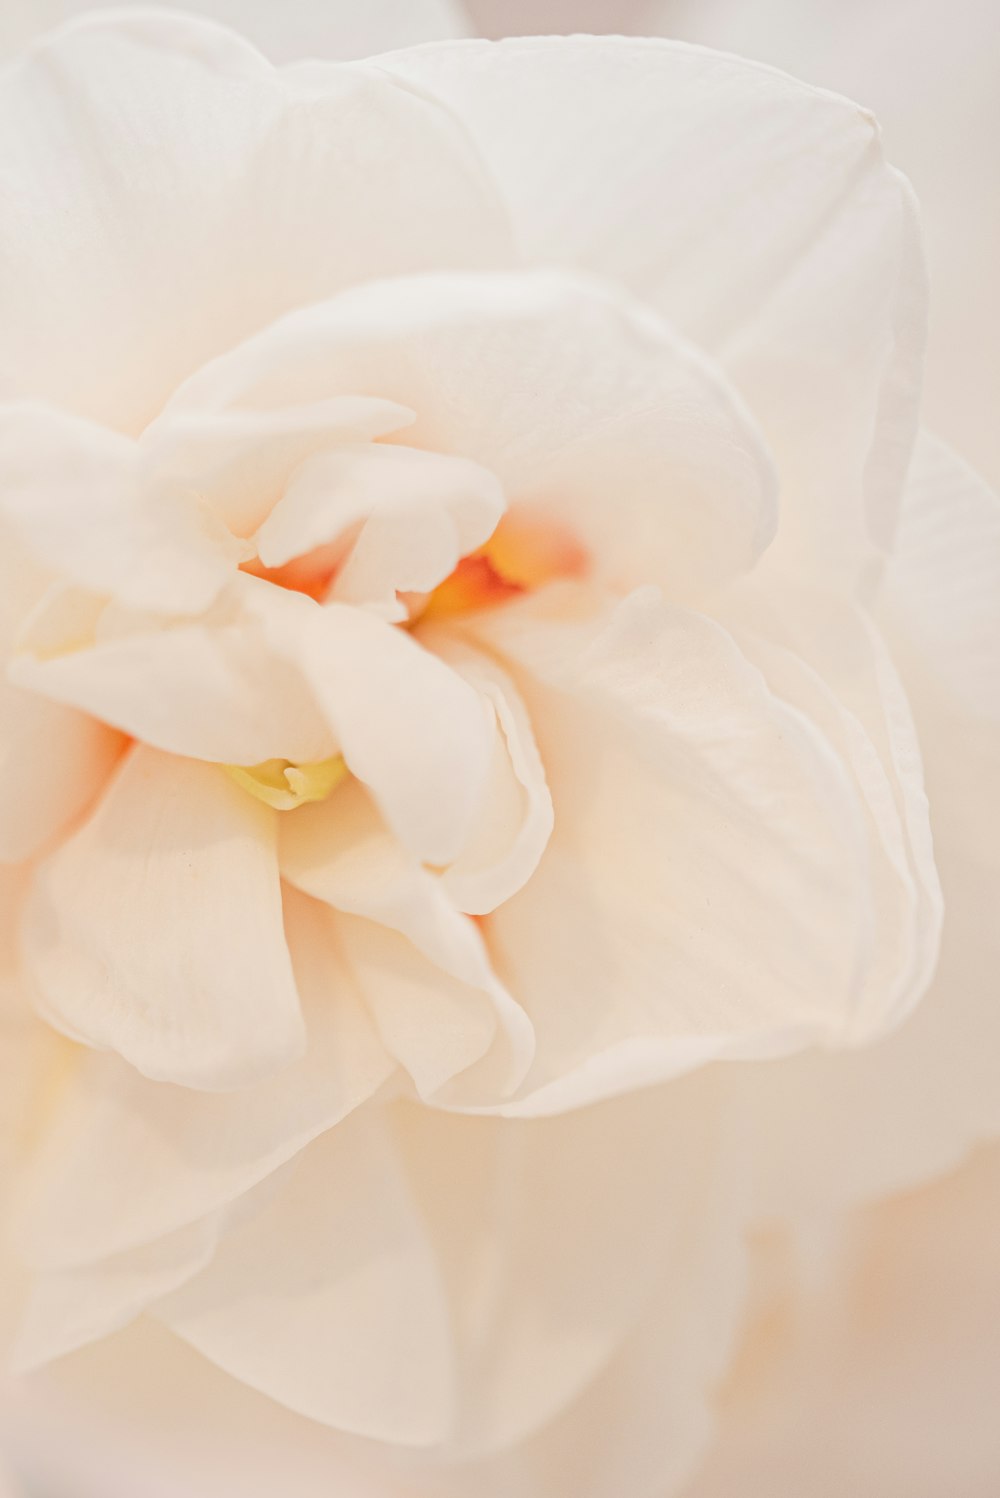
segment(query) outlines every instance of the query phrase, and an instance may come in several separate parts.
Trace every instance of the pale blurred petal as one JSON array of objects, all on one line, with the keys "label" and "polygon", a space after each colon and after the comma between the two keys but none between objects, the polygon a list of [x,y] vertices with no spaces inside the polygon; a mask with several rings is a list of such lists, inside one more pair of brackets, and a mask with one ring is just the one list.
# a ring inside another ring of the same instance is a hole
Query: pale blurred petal
[{"label": "pale blurred petal", "polygon": [[923,754],[936,856],[943,890],[945,915],[940,961],[931,988],[900,1032],[856,1056],[806,1056],[740,1079],[748,1094],[748,1132],[755,1135],[761,1212],[767,1216],[824,1216],[860,1201],[917,1184],[958,1163],[975,1143],[1000,1132],[1000,1090],[997,1086],[1000,1018],[995,994],[1000,948],[995,912],[1000,870],[1000,635],[994,627],[1000,504],[987,487],[933,443],[923,443],[907,495],[881,610],[912,704]]},{"label": "pale blurred petal", "polygon": [[130,752],[89,821],[38,868],[26,920],[24,953],[47,1020],[93,1046],[115,1049],[148,1077],[208,1088],[235,1086],[275,1070],[302,1052],[305,1036],[282,924],[274,812],[243,792],[217,767],[175,759],[139,745]]},{"label": "pale blurred petal", "polygon": [[841,1498],[846,1494],[877,1494],[879,1498],[939,1498],[943,1494],[993,1498],[1000,1475],[1000,1434],[995,1416],[1000,1396],[1000,1298],[997,1294],[996,1244],[1000,1233],[1000,1156],[995,1147],[978,1154],[963,1171],[935,1185],[871,1209],[860,1218],[832,1275],[819,1285],[799,1285],[754,1325],[726,1386],[715,1450],[683,1498],[731,1498],[734,1493],[766,1494],[768,1498]]},{"label": "pale blurred petal", "polygon": [[0,87],[3,192],[0,196],[0,393],[48,400],[135,434],[153,417],[177,382],[197,366],[285,311],[367,277],[429,267],[506,264],[506,226],[490,185],[460,128],[445,110],[379,72],[357,67],[313,69],[306,78],[282,74],[237,35],[182,13],[139,11],[86,20],[48,40],[6,69]]},{"label": "pale blurred petal", "polygon": [[[278,65],[312,57],[338,61],[359,59],[388,49],[476,34],[460,0],[346,0],[285,0],[279,10],[271,0],[171,0],[160,0],[163,9],[199,16],[235,27]],[[0,15],[0,54],[12,53],[42,31],[98,8],[91,0],[6,0]]]},{"label": "pale blurred petal", "polygon": [[156,1307],[156,1316],[222,1368],[298,1412],[337,1427],[385,1440],[424,1446],[441,1440],[451,1425],[456,1395],[448,1321],[438,1270],[389,1137],[382,1108],[361,1109],[299,1154],[283,1187],[249,1221],[229,1231],[210,1267]]},{"label": "pale blurred petal", "polygon": [[81,1265],[119,1255],[190,1224],[234,1200],[280,1166],[319,1133],[337,1123],[381,1086],[393,1069],[335,941],[332,917],[322,907],[286,889],[282,903],[307,1036],[305,1053],[274,1076],[227,1093],[206,1093],[148,1080],[113,1055],[84,1053],[61,1093],[32,1162],[29,1193],[21,1198],[17,1235],[24,1255],[40,1271]]}]

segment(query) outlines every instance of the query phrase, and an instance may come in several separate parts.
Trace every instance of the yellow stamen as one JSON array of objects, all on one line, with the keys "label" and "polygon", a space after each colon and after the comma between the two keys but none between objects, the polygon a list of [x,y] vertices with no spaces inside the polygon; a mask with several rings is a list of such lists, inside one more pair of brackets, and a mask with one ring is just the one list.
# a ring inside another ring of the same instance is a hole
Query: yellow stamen
[{"label": "yellow stamen", "polygon": [[306,803],[324,801],[349,773],[342,756],[336,755],[324,761],[302,765],[280,758],[268,760],[252,766],[228,765],[224,767],[237,784],[261,801],[277,810],[292,810]]}]

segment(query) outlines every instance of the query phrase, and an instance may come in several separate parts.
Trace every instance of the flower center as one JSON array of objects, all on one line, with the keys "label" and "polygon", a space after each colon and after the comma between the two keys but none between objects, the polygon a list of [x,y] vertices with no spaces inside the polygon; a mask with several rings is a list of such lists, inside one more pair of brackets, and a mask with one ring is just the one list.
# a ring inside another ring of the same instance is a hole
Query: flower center
[{"label": "flower center", "polygon": [[300,765],[285,759],[271,759],[252,766],[226,765],[226,769],[237,784],[261,801],[277,810],[292,810],[306,803],[324,801],[348,774],[347,766],[339,754],[320,762]]},{"label": "flower center", "polygon": [[585,571],[588,560],[587,553],[569,529],[552,520],[536,519],[514,512],[507,512],[486,544],[461,560],[453,572],[428,596],[419,612],[426,618],[442,618],[494,606],[560,578],[578,577]]}]

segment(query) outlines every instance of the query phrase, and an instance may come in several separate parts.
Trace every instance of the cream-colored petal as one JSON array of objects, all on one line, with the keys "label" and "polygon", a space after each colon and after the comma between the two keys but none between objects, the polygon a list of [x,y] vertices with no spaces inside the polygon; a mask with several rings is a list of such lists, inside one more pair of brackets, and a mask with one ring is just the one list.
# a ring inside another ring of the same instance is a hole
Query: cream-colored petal
[{"label": "cream-colored petal", "polygon": [[300,667],[331,726],[349,770],[370,789],[390,827],[418,859],[438,866],[450,862],[464,846],[483,796],[493,745],[493,709],[477,690],[405,632],[361,609],[337,603],[310,611]]},{"label": "cream-colored petal", "polygon": [[207,510],[194,490],[148,467],[142,448],[111,431],[45,407],[26,403],[9,405],[0,414],[0,511],[22,541],[50,570],[99,594],[113,596],[125,607],[173,613],[196,613],[210,606],[247,552]]},{"label": "cream-colored petal", "polygon": [[345,446],[320,454],[302,465],[254,538],[261,561],[268,567],[279,566],[317,546],[356,534],[328,594],[340,602],[371,606],[390,620],[406,619],[406,609],[397,601],[397,592],[428,593],[449,575],[461,559],[487,541],[505,509],[503,492],[495,476],[470,460],[393,445],[371,443],[366,446]]},{"label": "cream-colored petal", "polygon": [[220,769],[137,746],[129,753],[92,816],[38,869],[24,928],[25,957],[46,1019],[95,1047],[113,1049],[149,1077],[210,1089],[242,1085],[279,1068],[301,1053],[306,1039],[283,929],[276,852],[275,814],[237,788]]},{"label": "cream-colored petal", "polygon": [[501,186],[525,260],[569,264],[606,274],[653,303],[678,329],[720,358],[759,421],[782,474],[782,521],[778,554],[785,566],[853,579],[890,534],[917,420],[926,292],[912,194],[884,160],[876,122],[858,105],[742,58],[662,40],[576,36],[516,39],[497,45],[471,42],[395,54],[384,65],[436,94],[461,116]]},{"label": "cream-colored petal", "polygon": [[461,127],[437,102],[381,71],[353,65],[281,73],[234,33],[187,15],[128,11],[113,17],[94,16],[42,41],[6,70],[0,90],[0,137],[3,147],[0,253],[0,393],[49,400],[132,433],[141,432],[182,377],[277,316],[370,276],[426,269],[507,264],[511,253],[504,212]]},{"label": "cream-colored petal", "polygon": [[861,809],[833,749],[820,732],[775,697],[726,632],[704,617],[669,607],[651,590],[643,590],[613,608],[592,607],[569,587],[482,617],[476,633],[505,658],[530,713],[555,805],[555,831],[529,885],[487,919],[488,944],[498,971],[531,1018],[538,1039],[536,1064],[512,1110],[551,1112],[682,1072],[714,1058],[782,1054],[810,1043],[845,1043],[871,950],[869,871]]},{"label": "cream-colored petal", "polygon": [[304,1150],[290,1169],[288,1181],[254,1217],[227,1234],[210,1267],[157,1306],[155,1315],[213,1362],[292,1409],[329,1425],[400,1444],[429,1445],[441,1440],[452,1425],[455,1391],[450,1328],[438,1269],[394,1151],[382,1109],[376,1105],[359,1111]]},{"label": "cream-colored petal", "polygon": [[748,1136],[756,1141],[758,1209],[765,1216],[823,1216],[896,1190],[908,1189],[956,1165],[979,1140],[994,1138],[1000,1128],[996,975],[1000,954],[995,914],[1000,883],[1000,742],[997,727],[1000,639],[994,627],[1000,503],[985,485],[931,442],[920,446],[879,611],[913,707],[924,762],[936,859],[940,874],[945,910],[940,959],[931,987],[906,1024],[879,1045],[849,1056],[803,1057],[745,1078]]},{"label": "cream-colored petal", "polygon": [[334,444],[380,438],[412,423],[414,413],[397,404],[371,397],[345,396],[275,411],[173,411],[169,403],[161,416],[147,427],[139,442],[152,466],[173,470],[185,477],[235,535],[248,536],[264,521],[295,468],[306,458]]},{"label": "cream-colored petal", "polygon": [[[366,0],[361,10],[349,1],[316,9],[309,3],[295,3],[279,14],[268,0],[199,0],[192,8],[201,16],[234,25],[276,64],[293,63],[301,58],[321,58],[339,61],[362,58],[396,47],[475,34],[460,0],[422,0],[415,8],[411,0]],[[0,52],[8,56],[44,30],[91,9],[90,0],[9,0],[0,19]]]},{"label": "cream-colored petal", "polygon": [[338,943],[389,1052],[405,1067],[423,1096],[479,1101],[505,1095],[518,1086],[530,1062],[533,1042],[530,1023],[494,974],[476,926],[451,903],[439,877],[418,864],[391,835],[361,785],[347,782],[324,804],[301,808],[281,822],[280,857],[283,876],[293,885],[345,914],[337,926]]},{"label": "cream-colored petal", "polygon": [[759,666],[774,693],[816,724],[836,749],[854,781],[869,824],[874,949],[851,1028],[852,1044],[863,1045],[903,1020],[923,996],[937,960],[942,917],[940,884],[935,864],[918,737],[904,692],[886,645],[869,615],[854,603],[826,591],[756,586],[752,578],[745,589],[729,596],[721,611],[751,661]]},{"label": "cream-colored petal", "polygon": [[510,678],[491,657],[469,648],[445,629],[421,629],[421,638],[492,703],[497,721],[490,775],[479,820],[466,847],[442,875],[443,887],[459,910],[485,916],[524,886],[537,866],[551,834],[553,822],[552,802],[527,710]]},{"label": "cream-colored petal", "polygon": [[309,599],[240,572],[212,611],[198,620],[178,621],[122,610],[105,610],[91,596],[54,592],[32,616],[10,670],[11,680],[31,691],[86,712],[169,754],[250,766],[276,757],[307,764],[323,762],[338,751],[337,741],[299,666],[306,649],[301,643],[316,605]]},{"label": "cream-colored petal", "polygon": [[61,1095],[35,1155],[17,1222],[21,1253],[35,1268],[51,1271],[89,1264],[125,1253],[192,1224],[238,1198],[378,1090],[394,1070],[335,940],[334,919],[327,909],[286,887],[283,891],[284,922],[305,1023],[306,1043],[303,1057],[262,1081],[224,1093],[195,1092],[169,1083],[152,1083],[115,1055],[86,1054]]},{"label": "cream-colored petal", "polygon": [[19,862],[40,850],[93,800],[103,785],[124,745],[121,736],[86,715],[0,682],[0,861]]},{"label": "cream-colored petal", "polygon": [[657,317],[605,281],[552,269],[496,275],[425,276],[372,283],[285,318],[191,378],[176,394],[175,410],[273,407],[343,394],[374,394],[412,407],[418,418],[405,434],[406,445],[469,457],[498,475],[508,499],[568,529],[588,553],[593,570],[625,586],[653,577],[688,598],[752,566],[773,535],[776,515],[772,467],[752,421],[719,370]]}]

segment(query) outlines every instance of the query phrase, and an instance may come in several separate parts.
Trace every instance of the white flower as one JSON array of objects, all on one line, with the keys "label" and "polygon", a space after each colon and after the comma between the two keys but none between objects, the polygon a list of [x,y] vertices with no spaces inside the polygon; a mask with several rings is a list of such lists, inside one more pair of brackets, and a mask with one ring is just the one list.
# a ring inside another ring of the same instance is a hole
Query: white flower
[{"label": "white flower", "polygon": [[764,69],[679,46],[589,40],[418,48],[362,66],[274,68],[225,30],[147,14],[71,27],[14,63],[0,84],[0,503],[5,571],[0,836],[7,859],[4,956],[11,1063],[25,1101],[9,1232],[29,1282],[13,1308],[20,1365],[56,1359],[144,1316],[296,1415],[372,1442],[387,1470],[420,1456],[434,1490],[583,1498],[661,1493],[686,1478],[704,1437],[704,1394],[723,1368],[739,1303],[741,1238],[748,1220],[796,1214],[822,1160],[823,1201],[838,1206],[918,1170],[907,1154],[957,1150],[996,1114],[972,1086],[927,1146],[911,1129],[888,1150],[791,1152],[803,1107],[869,1120],[868,1086],[910,1103],[943,1021],[933,995],[887,1052],[864,1050],[897,1028],[924,996],[937,959],[941,907],[917,737],[897,665],[908,669],[944,806],[954,790],[949,727],[965,738],[970,805],[993,742],[999,524],[977,482],[926,438],[913,461],[924,288],[912,204],[864,112]]}]

